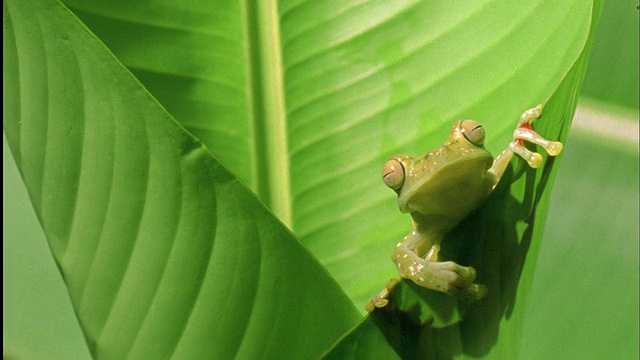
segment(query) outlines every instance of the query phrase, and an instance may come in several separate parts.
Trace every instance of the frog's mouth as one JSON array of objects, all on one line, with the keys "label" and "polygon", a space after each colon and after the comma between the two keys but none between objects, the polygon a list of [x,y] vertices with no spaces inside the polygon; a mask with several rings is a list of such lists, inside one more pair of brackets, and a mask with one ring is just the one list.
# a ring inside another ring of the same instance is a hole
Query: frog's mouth
[{"label": "frog's mouth", "polygon": [[486,174],[493,161],[491,154],[482,148],[468,148],[470,149],[452,150],[448,149],[440,150],[413,163],[410,170],[411,178],[420,180],[404,185],[398,197],[398,204],[401,211],[406,212],[418,211],[424,214],[447,212],[447,208],[456,208],[461,204],[469,204],[473,205],[485,197],[490,188],[491,178]]}]

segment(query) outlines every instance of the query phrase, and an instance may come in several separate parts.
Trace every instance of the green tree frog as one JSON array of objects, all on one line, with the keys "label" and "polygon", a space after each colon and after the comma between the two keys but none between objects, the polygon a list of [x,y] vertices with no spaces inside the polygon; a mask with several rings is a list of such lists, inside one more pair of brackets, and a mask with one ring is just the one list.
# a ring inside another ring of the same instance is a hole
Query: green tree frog
[{"label": "green tree frog", "polygon": [[[553,157],[563,150],[560,142],[546,140],[534,131],[530,123],[541,115],[543,106],[539,105],[522,113],[513,137],[514,141],[495,159],[483,146],[486,132],[478,122],[471,120],[461,120],[455,123],[446,142],[440,147],[424,156],[414,157],[399,155],[391,157],[384,165],[382,174],[384,183],[397,193],[399,210],[412,216],[412,231],[398,243],[391,256],[401,276],[421,286],[473,301],[483,298],[487,292],[486,286],[474,283],[476,272],[472,267],[465,267],[451,261],[439,262],[438,257],[441,242],[446,234],[490,195],[502,176],[513,154],[520,156],[534,169],[542,165],[542,156],[525,148],[523,142],[527,141],[540,145]],[[393,282],[366,308],[383,306],[388,302],[384,298]]]}]

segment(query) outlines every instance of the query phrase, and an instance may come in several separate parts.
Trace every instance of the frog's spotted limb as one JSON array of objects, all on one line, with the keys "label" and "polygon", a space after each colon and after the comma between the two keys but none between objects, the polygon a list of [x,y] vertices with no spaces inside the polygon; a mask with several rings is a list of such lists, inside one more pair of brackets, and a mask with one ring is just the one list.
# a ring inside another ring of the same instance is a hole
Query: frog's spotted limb
[{"label": "frog's spotted limb", "polygon": [[[487,292],[486,286],[473,283],[476,277],[476,270],[472,267],[465,267],[451,261],[438,262],[438,254],[440,247],[441,238],[435,238],[426,233],[413,231],[398,243],[392,255],[392,259],[402,277],[412,280],[418,285],[462,298],[469,301],[479,300],[485,296]],[[424,249],[428,250],[424,257],[419,256]]]}]

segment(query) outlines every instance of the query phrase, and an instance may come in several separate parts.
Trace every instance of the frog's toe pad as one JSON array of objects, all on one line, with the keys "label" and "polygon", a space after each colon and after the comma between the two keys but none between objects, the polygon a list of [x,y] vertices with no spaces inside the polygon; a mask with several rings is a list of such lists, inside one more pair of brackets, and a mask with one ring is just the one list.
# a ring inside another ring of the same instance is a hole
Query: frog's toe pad
[{"label": "frog's toe pad", "polygon": [[545,148],[546,152],[547,151],[550,156],[556,156],[560,154],[562,152],[563,148],[563,144],[560,142],[554,141],[550,141],[548,145]]},{"label": "frog's toe pad", "polygon": [[479,300],[485,297],[488,291],[487,287],[485,285],[481,284],[471,284],[468,288],[469,292],[474,295],[475,299],[475,300]]},{"label": "frog's toe pad", "polygon": [[373,311],[375,308],[375,301],[372,297],[372,299],[369,299],[369,300],[365,306],[365,310],[369,313],[373,312]]},{"label": "frog's toe pad", "polygon": [[529,109],[522,113],[522,115],[521,115],[518,123],[520,126],[524,124],[528,124],[530,123],[541,116],[543,110],[543,106],[544,105],[540,104],[535,107],[531,109]]},{"label": "frog's toe pad", "polygon": [[539,153],[533,152],[524,147],[522,144],[517,141],[513,141],[509,146],[511,150],[516,154],[522,158],[528,163],[531,168],[537,168],[541,166],[543,162],[543,158]]},{"label": "frog's toe pad", "polygon": [[376,308],[382,308],[386,306],[389,302],[387,298],[392,289],[398,284],[399,280],[393,278],[386,282],[386,287],[380,293],[369,300],[365,306],[366,312],[370,313]]},{"label": "frog's toe pad", "polygon": [[476,284],[474,283],[463,289],[462,289],[456,294],[459,299],[471,302],[479,300],[485,297],[488,291],[487,287],[482,284]]}]

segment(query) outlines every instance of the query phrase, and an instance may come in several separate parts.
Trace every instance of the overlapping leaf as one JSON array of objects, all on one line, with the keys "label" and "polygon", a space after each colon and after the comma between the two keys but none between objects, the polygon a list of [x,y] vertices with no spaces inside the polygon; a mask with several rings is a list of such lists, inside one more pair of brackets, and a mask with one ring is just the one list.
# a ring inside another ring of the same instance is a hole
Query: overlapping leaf
[{"label": "overlapping leaf", "polygon": [[255,161],[255,132],[252,86],[252,72],[250,60],[247,11],[240,2],[220,1],[156,1],[152,4],[135,2],[70,1],[64,1],[90,28],[146,87],[172,115],[225,163],[230,165],[236,175],[255,190],[259,182]]},{"label": "overlapping leaf", "polygon": [[[68,286],[71,298],[93,356],[104,358],[215,357],[273,357],[314,358],[355,321],[358,315],[347,298],[322,268],[268,212],[239,181],[214,159],[204,146],[180,127],[66,8],[54,1],[9,1],[4,4],[5,44],[5,131],[53,253]],[[332,301],[318,301],[326,296]]]},{"label": "overlapping leaf", "polygon": [[[588,33],[591,8],[587,1],[562,2],[538,1],[514,4],[496,1],[479,3],[457,2],[380,1],[354,2],[283,1],[278,4],[280,41],[269,46],[281,46],[285,93],[278,96],[286,102],[288,155],[291,193],[266,195],[292,201],[292,228],[336,278],[355,302],[360,304],[377,291],[378,283],[395,272],[387,258],[392,244],[406,233],[407,221],[395,208],[392,195],[379,181],[379,167],[393,153],[422,154],[441,144],[452,122],[459,118],[473,118],[484,123],[488,133],[487,147],[496,154],[508,143],[516,119],[523,110],[546,101],[581,51]],[[251,40],[259,32],[279,29],[260,29],[252,16],[256,11],[256,5],[215,7],[217,11],[242,23],[231,30],[225,20],[197,21],[211,13],[214,5],[192,3],[187,10],[169,0],[149,11],[139,4],[110,4],[68,1],[74,10],[185,126],[198,136],[201,128],[192,124],[193,118],[209,118],[208,129],[224,128],[236,132],[253,146],[265,145],[254,141],[251,125],[263,123],[265,115],[257,108],[252,122],[246,115],[234,120],[248,125],[231,126],[211,113],[182,100],[185,95],[199,89],[213,102],[225,89],[211,85],[202,75],[214,70],[240,79],[235,84],[245,92],[224,92],[238,104],[246,103],[246,94],[253,94],[259,84],[244,77],[258,62],[249,56],[259,51]],[[260,153],[275,150],[267,147],[249,151],[236,151],[235,147],[216,148],[216,139],[203,135],[203,141],[233,170],[251,184],[251,175],[241,168],[262,159]],[[202,33],[228,34],[233,51],[218,50],[219,39],[198,37]],[[546,120],[538,124],[540,132],[556,136],[563,124]],[[127,39],[133,23],[144,36]],[[213,64],[207,57],[210,52],[225,58]],[[173,80],[177,72],[188,85]],[[194,54],[183,62],[185,52]],[[262,76],[258,69],[251,76]],[[203,65],[213,69],[199,71]]]}]

